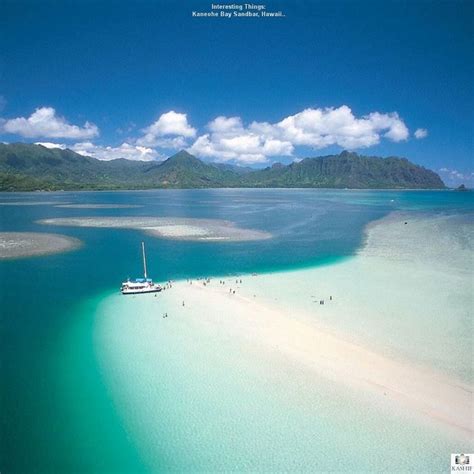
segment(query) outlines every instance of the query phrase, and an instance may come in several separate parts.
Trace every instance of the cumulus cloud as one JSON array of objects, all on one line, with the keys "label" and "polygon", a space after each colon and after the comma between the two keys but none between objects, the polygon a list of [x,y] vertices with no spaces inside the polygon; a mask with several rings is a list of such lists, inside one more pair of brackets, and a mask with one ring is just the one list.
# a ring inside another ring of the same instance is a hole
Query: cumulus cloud
[{"label": "cumulus cloud", "polygon": [[[297,147],[320,149],[335,145],[350,150],[369,147],[386,140],[397,142],[407,140],[410,134],[403,120],[396,112],[386,113],[374,112],[357,117],[347,105],[338,107],[320,108],[308,108],[274,123],[256,121],[245,124],[240,117],[218,116],[208,123],[205,130],[198,136],[195,128],[189,123],[187,114],[171,111],[164,113],[153,123],[142,130],[142,135],[137,138],[128,138],[118,147],[96,145],[87,139],[99,133],[97,127],[87,122],[81,127],[67,123],[64,118],[57,116],[54,109],[45,107],[38,109],[29,117],[0,121],[0,130],[30,136],[80,138],[74,145],[68,147],[79,153],[105,160],[124,158],[139,160],[151,160],[161,156],[157,150],[164,154],[184,148],[197,156],[223,162],[232,161],[246,164],[265,163],[272,157],[293,156]],[[40,143],[45,146],[62,148],[66,145],[45,141]],[[426,129],[418,129],[415,133],[416,139],[427,135]]]},{"label": "cumulus cloud", "polygon": [[56,148],[64,150],[68,147],[64,144],[61,144],[49,142],[35,142],[36,145],[40,145],[46,148],[51,149],[52,149]]},{"label": "cumulus cloud", "polygon": [[306,109],[294,115],[289,116],[276,123],[254,122],[245,127],[239,117],[218,117],[208,124],[209,133],[199,136],[189,150],[199,156],[211,157],[220,161],[233,160],[248,163],[266,162],[269,156],[292,156],[295,146],[306,146],[319,149],[334,145],[349,149],[364,148],[378,144],[383,137],[396,142],[406,140],[409,136],[408,128],[396,112],[388,113],[374,112],[359,118],[355,117],[350,108],[344,105],[338,108],[328,108]]},{"label": "cumulus cloud", "polygon": [[290,142],[277,139],[270,136],[270,134],[263,134],[261,131],[252,129],[253,124],[249,127],[245,128],[239,117],[229,117],[219,116],[208,124],[209,133],[200,136],[189,149],[190,153],[202,156],[213,158],[219,161],[226,161],[233,160],[248,163],[257,163],[266,162],[268,156],[288,156],[292,154],[293,150],[293,146]]},{"label": "cumulus cloud", "polygon": [[35,145],[41,145],[47,148],[52,149],[56,148],[63,150],[67,148],[79,154],[106,161],[122,158],[139,161],[150,161],[161,157],[156,151],[151,148],[124,143],[116,147],[96,145],[90,142],[80,142],[73,145],[69,145],[49,142],[36,142]]},{"label": "cumulus cloud", "polygon": [[417,139],[421,139],[427,137],[428,133],[427,129],[422,128],[418,128],[415,132],[414,134]]},{"label": "cumulus cloud", "polygon": [[142,161],[151,161],[161,157],[159,153],[151,148],[137,145],[133,145],[125,142],[116,147],[96,145],[90,142],[82,142],[75,144],[69,148],[79,154],[92,157],[101,160],[112,160],[122,158],[129,160]]},{"label": "cumulus cloud", "polygon": [[[151,146],[164,149],[168,149],[176,150],[185,148],[188,146],[188,142],[185,137],[180,136],[175,137],[165,137],[157,138],[153,141],[153,145],[149,145]],[[143,144],[142,140],[137,140],[137,144],[139,143]]]},{"label": "cumulus cloud", "polygon": [[36,137],[55,138],[78,139],[85,139],[94,137],[99,134],[99,130],[97,126],[87,121],[82,127],[77,125],[72,125],[67,122],[65,118],[57,115],[55,109],[51,107],[42,107],[36,109],[28,118],[20,117],[12,119],[4,120],[1,126],[1,131],[30,138]]},{"label": "cumulus cloud", "polygon": [[[187,114],[179,113],[174,111],[170,111],[161,115],[158,120],[143,130],[144,135],[136,141],[138,145],[149,146],[171,147],[174,143],[179,143],[179,146],[183,146],[186,142],[186,138],[193,138],[196,134],[196,129],[189,124],[187,118]],[[172,142],[177,139],[175,138],[178,137],[179,142]],[[172,139],[171,137],[176,137]]]}]

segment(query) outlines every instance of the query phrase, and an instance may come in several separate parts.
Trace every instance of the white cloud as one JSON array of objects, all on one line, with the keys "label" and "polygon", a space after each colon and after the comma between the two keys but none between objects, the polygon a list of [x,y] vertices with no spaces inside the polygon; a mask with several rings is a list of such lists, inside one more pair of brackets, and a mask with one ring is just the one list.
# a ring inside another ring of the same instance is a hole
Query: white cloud
[{"label": "white cloud", "polygon": [[400,118],[397,113],[383,114],[375,112],[357,119],[348,106],[344,105],[338,108],[312,109],[306,109],[301,112],[286,118],[274,125],[284,138],[288,139],[295,145],[304,145],[316,148],[322,148],[332,145],[338,145],[347,149],[365,148],[379,143],[382,135],[393,141],[407,140],[409,134],[408,129]]},{"label": "white cloud", "polygon": [[66,119],[57,115],[55,109],[51,107],[42,107],[35,110],[28,118],[20,117],[3,121],[1,131],[30,138],[35,137],[55,138],[78,139],[84,139],[91,138],[99,134],[99,130],[97,126],[87,121],[82,127],[69,124]]},{"label": "white cloud", "polygon": [[221,161],[228,161],[233,160],[248,164],[266,162],[269,156],[288,156],[292,154],[293,150],[293,146],[288,142],[284,142],[269,136],[267,137],[258,131],[254,131],[250,128],[244,128],[240,117],[227,117],[219,116],[207,125],[210,132],[199,137],[189,149],[189,152],[201,156],[209,157]]},{"label": "white cloud", "polygon": [[35,145],[41,145],[50,149],[58,148],[63,150],[67,148],[79,154],[106,161],[122,158],[130,160],[141,161],[150,161],[163,157],[157,152],[151,148],[130,144],[125,142],[116,147],[96,145],[90,142],[80,142],[73,145],[69,145],[49,142],[36,142]]},{"label": "white cloud", "polygon": [[[157,149],[164,153],[185,148],[190,152],[200,157],[205,157],[222,162],[231,161],[249,164],[266,162],[272,157],[288,156],[293,157],[296,147],[306,147],[320,149],[334,145],[351,150],[373,146],[386,139],[396,142],[407,140],[410,134],[404,122],[396,112],[388,113],[373,112],[357,118],[348,106],[344,105],[336,108],[308,108],[274,123],[253,121],[245,125],[240,117],[218,116],[207,124],[207,130],[197,137],[196,129],[191,126],[186,113],[178,113],[172,110],[161,115],[154,123],[142,130],[142,135],[138,139],[128,138],[118,147],[94,145],[90,140],[81,140],[99,134],[96,126],[87,122],[81,127],[68,124],[65,119],[57,116],[54,109],[45,107],[38,109],[29,117],[0,121],[0,130],[27,136],[41,136],[55,138],[80,138],[79,143],[68,147],[79,153],[105,160],[124,158],[136,160],[152,160],[160,156]],[[62,148],[66,145],[45,141],[40,143],[45,146]],[[418,129],[414,134],[418,139],[427,134],[426,129]]]},{"label": "white cloud", "polygon": [[418,128],[415,132],[414,134],[417,139],[421,139],[426,137],[428,136],[428,132],[427,129],[422,128]]},{"label": "white cloud", "polygon": [[239,117],[218,117],[208,124],[209,133],[199,136],[188,151],[202,157],[210,157],[220,161],[232,160],[247,163],[265,162],[271,156],[292,156],[295,146],[307,146],[319,149],[334,145],[349,149],[363,148],[375,145],[384,137],[396,142],[406,140],[409,136],[408,128],[396,112],[386,114],[375,112],[360,118],[355,117],[349,107],[344,105],[338,108],[307,109],[273,124],[266,122],[253,122],[246,128]]},{"label": "white cloud", "polygon": [[[167,137],[157,138],[153,141],[153,145],[149,145],[154,147],[166,149],[177,150],[182,149],[188,146],[188,143],[184,137],[179,136],[177,137]],[[139,139],[137,142],[143,144]]]},{"label": "white cloud", "polygon": [[64,150],[68,147],[64,144],[60,144],[49,142],[35,142],[36,145],[40,145],[46,148],[50,149],[54,149],[56,148]]},{"label": "white cloud", "polygon": [[167,147],[173,144],[173,141],[169,141],[170,137],[178,137],[181,139],[179,147],[183,146],[180,144],[185,144],[185,139],[195,137],[196,133],[196,129],[189,124],[187,118],[187,114],[179,113],[174,111],[170,111],[161,115],[158,120],[143,130],[144,135],[136,141],[138,145]]},{"label": "white cloud", "polygon": [[88,142],[83,142],[81,143],[77,143],[70,147],[67,147],[79,154],[92,157],[101,160],[110,160],[122,158],[129,160],[142,161],[151,161],[161,157],[158,152],[151,148],[127,143],[122,143],[119,147],[101,146]]},{"label": "white cloud", "polygon": [[455,169],[451,169],[446,167],[441,167],[438,171],[441,175],[443,180],[447,185],[452,187],[457,186],[461,184],[464,184],[469,187],[474,187],[474,172],[469,171],[465,172],[461,172]]}]

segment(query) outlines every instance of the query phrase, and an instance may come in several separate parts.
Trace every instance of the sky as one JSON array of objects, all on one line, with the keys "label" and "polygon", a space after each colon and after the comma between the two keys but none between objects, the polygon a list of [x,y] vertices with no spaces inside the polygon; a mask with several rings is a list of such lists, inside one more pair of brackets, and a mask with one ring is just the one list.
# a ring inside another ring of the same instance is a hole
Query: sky
[{"label": "sky", "polygon": [[[73,149],[79,153],[101,159],[161,160],[184,148],[204,160],[260,167],[349,150],[367,155],[402,156],[439,173],[448,185],[474,184],[473,143],[474,1],[360,1],[270,0],[263,4],[267,13],[282,11],[283,17],[193,17],[193,12],[211,12],[211,1],[140,0],[136,1],[0,0],[0,142],[28,142]],[[217,5],[242,6],[245,2],[222,2]],[[237,9],[222,8],[223,12],[241,12]],[[242,9],[242,13],[259,11]]]}]

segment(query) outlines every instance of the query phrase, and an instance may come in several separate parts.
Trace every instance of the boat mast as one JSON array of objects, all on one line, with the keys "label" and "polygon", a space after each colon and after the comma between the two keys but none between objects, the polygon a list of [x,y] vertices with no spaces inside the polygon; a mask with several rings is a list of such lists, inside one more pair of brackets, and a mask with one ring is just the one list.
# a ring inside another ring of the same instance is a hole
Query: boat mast
[{"label": "boat mast", "polygon": [[146,264],[145,249],[144,242],[142,242],[142,252],[143,256],[144,274],[144,278],[147,279],[147,269]]}]

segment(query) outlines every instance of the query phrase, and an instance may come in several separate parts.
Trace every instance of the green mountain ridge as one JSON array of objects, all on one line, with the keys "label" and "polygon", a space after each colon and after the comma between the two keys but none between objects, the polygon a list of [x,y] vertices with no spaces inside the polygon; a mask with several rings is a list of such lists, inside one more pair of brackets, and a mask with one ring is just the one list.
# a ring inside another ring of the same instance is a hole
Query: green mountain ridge
[{"label": "green mountain ridge", "polygon": [[253,187],[353,188],[358,189],[370,188],[419,189],[443,189],[445,185],[436,173],[412,163],[404,158],[392,157],[384,158],[360,155],[345,151],[339,154],[306,159],[286,165],[278,163],[264,169],[254,169],[219,163],[206,163],[185,151],[181,151],[161,162],[144,162],[122,159],[103,161],[80,155],[68,149],[51,149],[40,145],[18,143],[14,144],[0,144],[0,191],[69,190],[102,190],[125,189]]},{"label": "green mountain ridge", "polygon": [[412,163],[405,158],[391,157],[383,158],[371,156],[364,156],[345,151],[337,155],[331,155],[314,158],[306,158],[298,162],[294,162],[287,166],[278,163],[265,169],[244,177],[246,184],[251,185],[256,182],[264,183],[269,187],[311,187],[360,189],[365,188],[392,188],[437,189],[446,187],[440,177],[432,171]]}]

